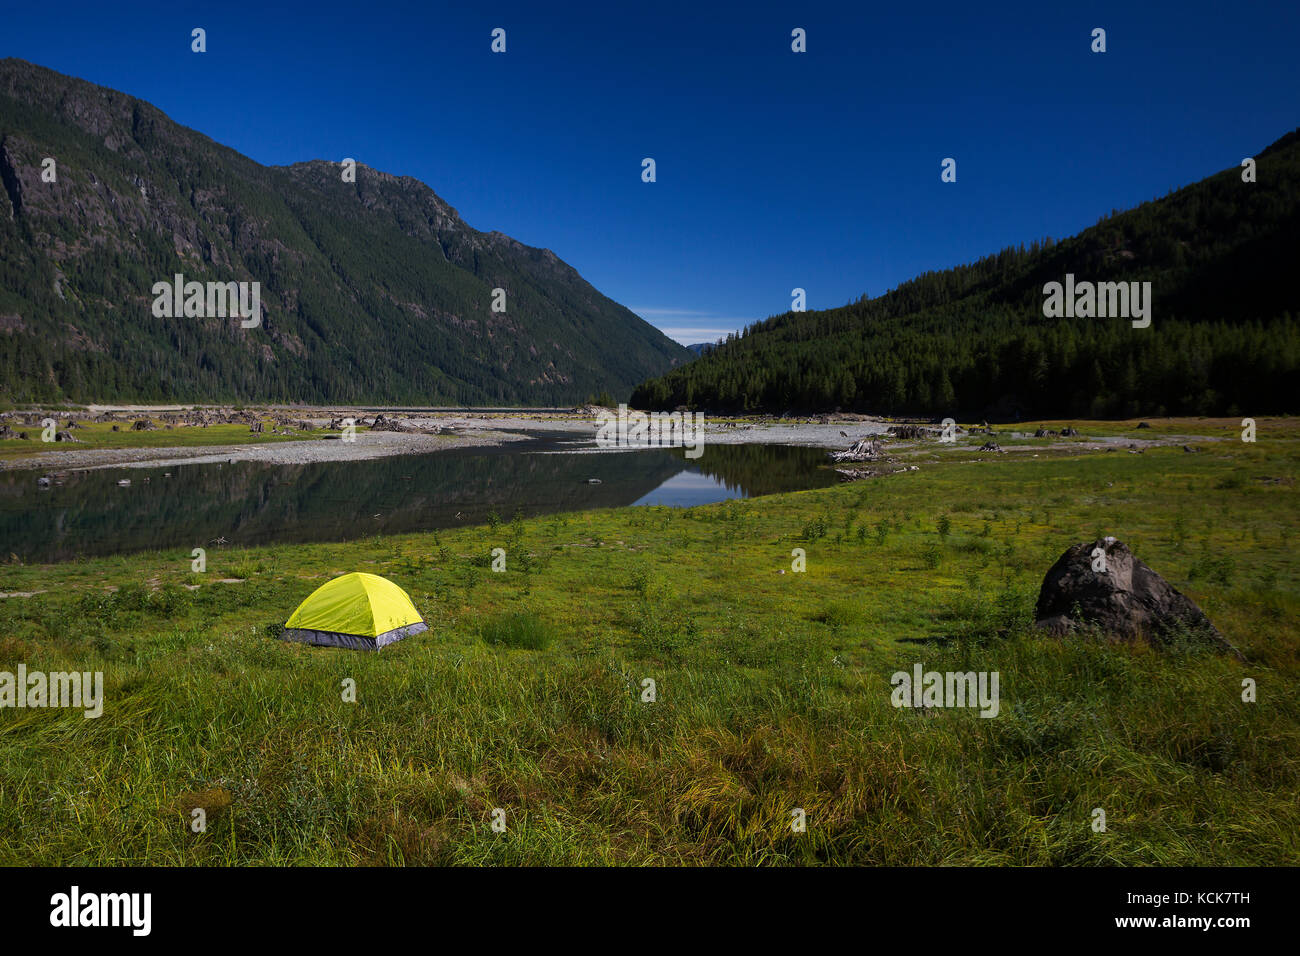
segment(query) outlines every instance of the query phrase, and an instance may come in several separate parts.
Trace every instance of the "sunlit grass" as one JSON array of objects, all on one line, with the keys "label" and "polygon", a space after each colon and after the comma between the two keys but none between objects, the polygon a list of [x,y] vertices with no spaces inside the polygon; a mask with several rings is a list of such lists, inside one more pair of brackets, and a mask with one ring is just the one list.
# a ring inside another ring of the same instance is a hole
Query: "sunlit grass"
[{"label": "sunlit grass", "polygon": [[[812,491],[689,509],[635,508],[546,516],[446,532],[256,549],[209,549],[207,573],[193,574],[187,549],[50,566],[0,565],[0,591],[46,593],[0,600],[0,668],[104,670],[107,702],[99,720],[62,710],[0,710],[0,863],[300,864],[411,863],[1297,864],[1300,858],[1300,573],[1295,482],[1300,441],[1266,433],[1256,445],[1227,440],[1194,455],[1177,448],[1059,458],[940,459],[913,472]],[[1113,533],[1200,605],[1250,664],[1189,647],[1172,652],[1034,636],[1028,628],[1042,574],[1071,543]],[[351,569],[383,574],[409,591],[430,629],[372,654],[278,642],[271,633],[320,582]],[[928,670],[998,670],[1001,712],[894,709],[889,675],[919,662]],[[508,571],[494,573],[484,555],[505,547]],[[1241,701],[1246,677],[1257,681],[1258,702]],[[208,814],[206,833],[189,828],[196,807]],[[793,810],[806,812],[807,832],[791,831]],[[1094,809],[1106,811],[1107,832],[1093,832]],[[491,830],[495,808],[505,811],[506,833]],[[807,571],[793,572],[795,548],[805,550]],[[344,701],[345,679],[356,681],[356,703]]]}]

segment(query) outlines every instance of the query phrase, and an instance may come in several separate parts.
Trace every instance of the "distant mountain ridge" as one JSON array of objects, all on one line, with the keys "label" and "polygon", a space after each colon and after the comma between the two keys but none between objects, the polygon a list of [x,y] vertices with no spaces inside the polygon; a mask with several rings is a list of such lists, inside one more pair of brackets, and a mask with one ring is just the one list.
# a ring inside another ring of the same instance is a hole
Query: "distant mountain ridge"
[{"label": "distant mountain ridge", "polygon": [[[1300,404],[1300,132],[1295,130],[1255,155],[1256,182],[1243,182],[1243,168],[1233,167],[1126,212],[1112,214],[1070,239],[1005,249],[968,265],[922,275],[884,294],[834,309],[786,314],[759,321],[689,364],[639,385],[630,401],[643,408],[687,407],[730,412],[843,411],[961,417],[1124,417],[1145,414],[1245,415],[1296,411]],[[1154,303],[1151,327],[1135,329],[1127,318],[1046,318],[1043,286],[1070,276],[1093,282],[1150,282]]]},{"label": "distant mountain ridge", "polygon": [[[0,60],[0,397],[12,401],[91,400],[251,400],[444,404],[571,404],[601,392],[625,396],[635,383],[692,359],[689,352],[621,305],[603,296],[550,250],[529,247],[501,233],[473,230],[428,185],[357,164],[355,182],[343,182],[341,164],[319,160],[269,168],[172,121],[145,101],[15,59]],[[151,286],[180,272],[188,281],[260,281],[263,327],[242,330],[237,319],[158,319],[151,314]],[[56,182],[42,181],[43,159],[55,159]],[[505,291],[505,312],[492,311],[494,288]]]}]

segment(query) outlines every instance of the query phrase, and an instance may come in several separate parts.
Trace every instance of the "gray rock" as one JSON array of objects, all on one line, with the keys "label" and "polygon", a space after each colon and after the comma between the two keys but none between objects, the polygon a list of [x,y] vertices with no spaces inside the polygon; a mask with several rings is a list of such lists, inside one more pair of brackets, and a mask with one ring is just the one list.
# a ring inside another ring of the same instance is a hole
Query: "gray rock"
[{"label": "gray rock", "polygon": [[[1060,637],[1086,626],[1128,642],[1144,640],[1155,646],[1169,645],[1182,634],[1200,638],[1244,661],[1242,655],[1220,634],[1199,607],[1131,553],[1127,546],[1112,536],[1096,541],[1077,544],[1068,549],[1046,574],[1036,606],[1035,627]],[[1098,548],[1105,555],[1104,571],[1093,569]]]}]

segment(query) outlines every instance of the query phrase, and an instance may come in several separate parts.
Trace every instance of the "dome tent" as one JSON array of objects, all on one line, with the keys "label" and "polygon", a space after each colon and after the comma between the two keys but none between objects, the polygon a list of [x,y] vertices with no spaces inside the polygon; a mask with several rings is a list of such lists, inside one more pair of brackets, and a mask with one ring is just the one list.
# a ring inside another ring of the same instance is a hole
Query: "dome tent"
[{"label": "dome tent", "polygon": [[404,590],[386,578],[363,572],[352,572],[333,579],[320,587],[301,603],[285,624],[282,639],[320,645],[365,650],[375,650],[410,635],[426,631],[427,627]]}]

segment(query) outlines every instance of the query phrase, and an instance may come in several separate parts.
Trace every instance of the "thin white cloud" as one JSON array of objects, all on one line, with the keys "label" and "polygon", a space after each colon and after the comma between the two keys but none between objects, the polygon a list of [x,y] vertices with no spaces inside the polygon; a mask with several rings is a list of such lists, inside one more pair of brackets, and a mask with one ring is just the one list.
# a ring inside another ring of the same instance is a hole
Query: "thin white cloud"
[{"label": "thin white cloud", "polygon": [[714,342],[734,332],[739,332],[742,326],[705,328],[701,327],[672,327],[656,326],[663,333],[683,345]]},{"label": "thin white cloud", "polygon": [[[732,333],[738,333],[756,320],[748,317],[728,317],[705,311],[655,307],[631,308],[634,312],[668,336],[683,345],[690,345],[704,342],[712,343]],[[693,319],[699,320],[699,324],[690,324]]]}]

